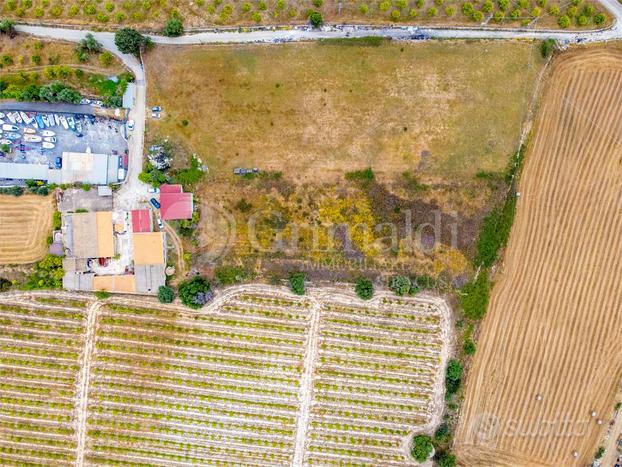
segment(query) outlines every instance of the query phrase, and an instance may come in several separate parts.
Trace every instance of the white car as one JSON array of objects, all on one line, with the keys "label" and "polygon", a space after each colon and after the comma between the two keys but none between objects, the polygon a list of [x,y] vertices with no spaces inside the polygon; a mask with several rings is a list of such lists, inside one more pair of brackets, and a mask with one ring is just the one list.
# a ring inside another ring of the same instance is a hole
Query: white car
[{"label": "white car", "polygon": [[164,225],[162,219],[159,217],[157,217],[157,224],[159,229],[162,230],[164,229]]},{"label": "white car", "polygon": [[153,188],[149,188],[148,192],[151,193],[159,193],[160,191],[160,189],[159,188],[155,188],[151,187]]},{"label": "white car", "polygon": [[127,121],[127,128],[130,132],[131,131],[135,128],[135,124],[134,120],[131,119]]}]

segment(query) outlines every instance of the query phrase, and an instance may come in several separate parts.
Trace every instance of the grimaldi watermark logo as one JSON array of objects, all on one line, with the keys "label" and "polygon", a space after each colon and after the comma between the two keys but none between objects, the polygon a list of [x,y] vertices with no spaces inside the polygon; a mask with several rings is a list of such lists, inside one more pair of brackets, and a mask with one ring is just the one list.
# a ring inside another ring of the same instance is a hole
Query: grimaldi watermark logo
[{"label": "grimaldi watermark logo", "polygon": [[581,438],[587,436],[591,422],[589,418],[579,419],[574,419],[569,416],[563,416],[531,420],[521,419],[503,419],[491,413],[483,413],[476,416],[470,423],[470,431],[474,444],[495,447],[502,439],[539,438]]},{"label": "grimaldi watermark logo", "polygon": [[[432,210],[424,216],[425,220],[415,219],[412,210],[402,210],[398,221],[373,224],[348,222],[334,223],[317,221],[321,216],[316,212],[310,213],[309,218],[301,222],[288,219],[284,213],[277,210],[259,210],[250,214],[243,225],[239,225],[233,212],[215,203],[203,201],[200,206],[201,220],[206,232],[194,240],[202,254],[204,262],[214,262],[226,256],[237,243],[242,244],[253,254],[268,254],[286,257],[325,257],[330,254],[341,255],[352,266],[364,267],[363,263],[372,251],[376,257],[389,256],[393,267],[401,261],[399,257],[417,254],[430,254],[442,245],[452,248],[459,248],[459,227],[456,213],[443,213],[439,210]],[[387,264],[375,264],[376,268]]]}]

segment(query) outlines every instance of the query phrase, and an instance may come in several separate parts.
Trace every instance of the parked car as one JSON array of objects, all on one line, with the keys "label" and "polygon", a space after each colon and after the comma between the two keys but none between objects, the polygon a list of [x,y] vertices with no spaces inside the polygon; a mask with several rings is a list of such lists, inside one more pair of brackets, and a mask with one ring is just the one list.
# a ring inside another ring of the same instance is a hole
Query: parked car
[{"label": "parked car", "polygon": [[155,198],[151,198],[150,201],[150,202],[156,209],[160,209],[161,205],[160,204]]},{"label": "parked car", "polygon": [[131,119],[127,121],[127,128],[130,132],[131,131],[135,128],[135,124],[134,120]]},{"label": "parked car", "polygon": [[55,167],[58,169],[62,168],[62,157],[58,156],[55,160]]},{"label": "parked car", "polygon": [[160,119],[161,115],[161,113],[159,112],[152,112],[152,118],[155,119]]},{"label": "parked car", "polygon": [[162,109],[161,106],[153,106],[151,110],[153,111],[151,112],[161,112]]},{"label": "parked car", "polygon": [[162,219],[159,217],[157,217],[157,224],[159,229],[162,230],[164,229],[164,225]]},{"label": "parked car", "polygon": [[87,105],[91,104],[91,100],[89,99],[84,98],[80,100],[80,104],[83,105]]},{"label": "parked car", "polygon": [[151,193],[159,193],[161,189],[157,188],[151,187],[153,188],[149,188],[148,192]]}]

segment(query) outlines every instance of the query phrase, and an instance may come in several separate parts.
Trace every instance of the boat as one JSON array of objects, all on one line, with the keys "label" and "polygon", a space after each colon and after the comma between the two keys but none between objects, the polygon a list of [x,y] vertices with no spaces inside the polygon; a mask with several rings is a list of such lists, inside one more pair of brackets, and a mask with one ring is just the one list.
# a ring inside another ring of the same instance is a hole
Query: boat
[{"label": "boat", "polygon": [[56,133],[54,131],[50,130],[44,130],[41,132],[42,136],[47,137],[51,137],[56,136]]},{"label": "boat", "polygon": [[5,131],[15,132],[20,130],[19,129],[17,126],[9,124],[3,124],[1,128]]},{"label": "boat", "polygon": [[76,122],[76,130],[78,133],[82,133],[83,132],[83,128],[81,122],[77,121],[79,122]]},{"label": "boat", "polygon": [[56,126],[60,126],[61,125],[60,120],[58,114],[54,114],[53,116],[56,124]]},{"label": "boat", "polygon": [[76,127],[75,125],[75,121],[73,117],[72,116],[68,116],[70,117],[67,117],[67,122],[69,126],[72,131],[75,131]]},{"label": "boat", "polygon": [[23,121],[19,113],[17,111],[13,113],[15,119],[17,123],[22,124],[23,122]]},{"label": "boat", "polygon": [[5,121],[2,119],[0,119],[0,125],[5,124]]},{"label": "boat", "polygon": [[6,114],[6,116],[13,125],[14,123],[15,125],[16,121],[14,114],[11,112],[10,112]]},{"label": "boat", "polygon": [[41,116],[40,115],[36,115],[35,119],[37,124],[37,127],[41,130],[45,129],[45,125]]},{"label": "boat", "polygon": [[42,137],[37,135],[33,135],[27,134],[25,135],[24,135],[23,139],[25,142],[38,143],[42,141]]},{"label": "boat", "polygon": [[67,130],[69,128],[68,125],[67,121],[64,115],[61,115],[59,118],[60,122],[63,127],[63,128]]},{"label": "boat", "polygon": [[8,145],[10,146],[14,143],[11,140],[7,139],[0,139],[0,145]]},{"label": "boat", "polygon": [[21,111],[20,110],[20,115],[22,119],[25,124],[29,124],[32,122],[32,118],[28,116],[25,112]]},{"label": "boat", "polygon": [[1,112],[0,113],[0,118],[4,118],[5,116],[5,114]]},{"label": "boat", "polygon": [[36,130],[32,128],[24,128],[23,131],[24,133],[29,134],[36,134]]},{"label": "boat", "polygon": [[44,141],[50,143],[55,143],[57,142],[56,137],[48,137],[50,136],[42,138]]},{"label": "boat", "polygon": [[43,148],[46,149],[54,149],[56,145],[50,142],[43,142],[42,145]]},{"label": "boat", "polygon": [[46,128],[50,126],[50,124],[49,123],[46,115],[42,115],[41,118],[44,124],[44,125]]},{"label": "boat", "polygon": [[54,115],[52,114],[48,114],[47,117],[48,117],[48,121],[50,124],[50,126],[56,126],[56,121],[55,123]]},{"label": "boat", "polygon": [[6,139],[13,140],[21,139],[23,137],[20,135],[21,134],[9,132],[11,133],[4,133],[4,136]]}]

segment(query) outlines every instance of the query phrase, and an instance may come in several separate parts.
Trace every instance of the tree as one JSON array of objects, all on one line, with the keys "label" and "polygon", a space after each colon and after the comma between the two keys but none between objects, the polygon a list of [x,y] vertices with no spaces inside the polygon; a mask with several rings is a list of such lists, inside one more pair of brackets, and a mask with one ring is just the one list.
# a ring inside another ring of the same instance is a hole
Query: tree
[{"label": "tree", "polygon": [[320,12],[314,11],[309,16],[309,20],[311,24],[314,28],[318,28],[324,23],[323,18]]},{"label": "tree", "polygon": [[416,435],[413,439],[411,450],[411,454],[413,458],[419,462],[424,462],[428,460],[434,449],[430,436],[426,435]]},{"label": "tree", "polygon": [[0,34],[5,34],[9,36],[11,38],[13,38],[16,34],[14,26],[15,25],[14,21],[7,19],[0,21]]},{"label": "tree", "polygon": [[404,276],[396,276],[391,279],[390,288],[396,295],[401,296],[407,295],[410,291],[412,285],[411,281],[408,277]]},{"label": "tree", "polygon": [[459,361],[455,359],[451,359],[448,363],[446,370],[446,385],[447,395],[451,395],[456,393],[461,385],[461,381],[463,369],[462,365]]},{"label": "tree", "polygon": [[174,291],[171,287],[165,286],[160,286],[158,289],[158,298],[161,303],[172,303],[175,297],[175,293]]},{"label": "tree", "polygon": [[547,57],[555,50],[556,45],[556,41],[552,38],[548,38],[543,41],[541,45],[541,53],[542,57],[546,58]]},{"label": "tree", "polygon": [[304,295],[305,291],[305,285],[306,277],[305,273],[301,272],[298,272],[290,274],[289,279],[290,287],[293,293],[300,295]]},{"label": "tree", "polygon": [[566,15],[564,15],[560,17],[558,21],[558,25],[562,28],[568,28],[570,25],[570,18]]},{"label": "tree", "polygon": [[143,48],[147,48],[152,44],[150,39],[142,35],[137,31],[131,28],[121,28],[115,32],[115,44],[122,53],[138,55]]},{"label": "tree", "polygon": [[76,51],[78,55],[85,54],[93,54],[101,52],[102,48],[102,44],[98,42],[92,34],[88,33],[85,38],[79,41],[76,47]]},{"label": "tree", "polygon": [[374,293],[374,289],[372,281],[366,278],[360,278],[356,281],[355,290],[356,294],[362,299],[367,300],[371,299]]},{"label": "tree", "polygon": [[169,19],[166,23],[164,27],[163,34],[169,37],[177,37],[182,35],[184,31],[182,21],[178,18],[174,17]]},{"label": "tree", "polygon": [[456,456],[450,453],[444,451],[440,451],[435,456],[435,460],[438,467],[456,467]]},{"label": "tree", "polygon": [[213,298],[213,294],[210,282],[206,279],[200,276],[195,276],[195,277],[187,281],[182,282],[179,286],[179,296],[183,304],[191,308],[196,309],[200,308]]},{"label": "tree", "polygon": [[69,103],[78,104],[81,99],[81,95],[76,90],[69,88],[65,88],[60,91],[57,95],[57,100],[60,102],[65,102]]},{"label": "tree", "polygon": [[601,459],[603,456],[605,452],[605,448],[604,446],[600,446],[597,451],[595,455],[595,459]]},{"label": "tree", "polygon": [[604,14],[603,13],[599,13],[594,16],[594,20],[595,24],[600,25],[601,25],[605,22],[606,18]]}]

